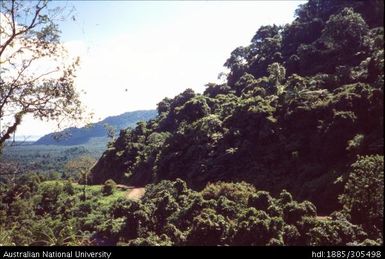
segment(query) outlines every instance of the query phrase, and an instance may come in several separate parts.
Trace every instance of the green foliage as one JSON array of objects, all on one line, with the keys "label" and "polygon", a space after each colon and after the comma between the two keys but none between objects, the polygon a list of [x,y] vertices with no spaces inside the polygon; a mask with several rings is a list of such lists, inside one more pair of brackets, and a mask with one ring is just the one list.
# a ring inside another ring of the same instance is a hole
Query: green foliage
[{"label": "green foliage", "polygon": [[164,235],[158,236],[151,233],[145,238],[138,238],[129,242],[129,245],[134,246],[168,246],[172,245],[172,243],[168,237],[169,236],[162,234]]},{"label": "green foliage", "polygon": [[383,229],[384,194],[384,157],[377,155],[372,156],[359,156],[356,162],[352,164],[350,173],[349,174],[345,185],[344,192],[340,197],[340,200],[351,219],[351,223],[363,225],[364,229],[375,236]]},{"label": "green foliage", "polygon": [[[102,186],[86,186],[87,192],[90,194],[85,201],[81,200],[83,193],[83,186],[66,180],[45,180],[41,175],[33,174],[25,174],[16,179],[13,185],[5,186],[0,195],[0,206],[1,210],[0,217],[1,240],[2,244],[11,245],[89,245],[92,241],[91,233],[93,233],[98,229],[108,230],[107,212],[112,203],[120,197],[125,197],[126,192],[117,190],[114,195],[108,196],[109,202],[104,201],[105,197],[102,191]],[[116,227],[114,226],[110,232],[115,231]]]},{"label": "green foliage", "polygon": [[[219,84],[208,84],[205,92],[201,95],[189,89],[171,99],[166,97],[158,105],[158,116],[150,121],[138,123],[135,128],[121,131],[118,138],[106,150],[83,183],[102,184],[111,179],[117,183],[135,186],[146,186],[146,192],[140,200],[128,201],[125,193],[116,191],[111,195],[103,195],[100,187],[82,186],[88,195],[81,196],[81,186],[74,185],[74,195],[67,183],[54,181],[37,184],[21,184],[7,189],[2,195],[2,219],[9,217],[15,222],[48,217],[53,232],[37,231],[46,234],[45,244],[66,243],[56,230],[63,219],[77,227],[77,233],[95,244],[165,245],[313,245],[381,244],[383,236],[383,86],[384,82],[383,29],[383,1],[360,2],[356,1],[309,0],[296,11],[296,19],[285,27],[270,25],[260,27],[248,46],[235,48],[224,65],[229,69],[226,82]],[[19,244],[32,244],[33,237],[26,231],[35,225],[31,220],[24,225],[16,224],[17,228],[6,224],[6,230],[23,233],[10,240],[5,236],[5,240]],[[72,231],[65,231],[69,241],[74,242]],[[77,222],[70,221],[74,217],[80,218]],[[89,170],[82,170],[85,177]]]},{"label": "green foliage", "polygon": [[194,217],[192,222],[191,229],[187,237],[187,244],[192,245],[223,245],[225,240],[228,235],[229,227],[228,223],[222,215],[218,215],[215,210],[207,208],[209,209],[203,209],[198,216]]},{"label": "green foliage", "polygon": [[257,193],[250,196],[248,201],[248,205],[251,207],[253,207],[259,210],[267,211],[268,207],[271,205],[271,201],[272,199],[269,193],[264,191],[258,191]]},{"label": "green foliage", "polygon": [[72,182],[68,180],[64,183],[63,190],[63,191],[67,193],[69,195],[73,195],[75,194],[75,190],[72,183],[70,183]]},{"label": "green foliage", "polygon": [[[283,189],[290,191],[296,199],[311,200],[323,215],[342,209],[337,197],[343,192],[343,181],[338,181],[348,173],[349,165],[353,163],[357,155],[383,155],[383,63],[383,5],[382,1],[374,1],[366,5],[358,1],[328,1],[310,0],[296,10],[296,19],[290,24],[283,26],[269,25],[259,28],[248,46],[236,48],[224,64],[229,70],[226,81],[220,84],[209,83],[204,94],[198,94],[189,89],[173,98],[166,98],[159,103],[156,118],[133,129],[124,131],[103,155],[91,172],[92,183],[100,184],[110,178],[120,183],[141,186],[167,179],[174,180],[178,178],[185,180],[190,187],[200,191],[209,183],[220,181],[238,182],[245,181],[262,190],[278,193]],[[277,210],[272,207],[271,213]]]},{"label": "green foliage", "polygon": [[[0,46],[1,71],[0,88],[0,120],[4,121],[0,130],[0,151],[8,139],[15,133],[24,116],[29,115],[40,119],[55,120],[59,126],[64,119],[75,121],[83,121],[83,110],[77,89],[74,85],[75,73],[79,63],[79,58],[70,58],[64,46],[60,41],[61,32],[58,28],[57,18],[63,12],[63,8],[51,8],[48,1],[35,2],[15,1],[2,1],[0,5],[2,18],[0,25],[0,30],[2,34],[2,42]],[[47,66],[35,69],[41,62],[45,62]]]},{"label": "green foliage", "polygon": [[[344,219],[325,219],[317,217],[315,205],[307,201],[300,203],[291,199],[291,194],[284,190],[278,198],[272,197],[268,192],[260,191],[245,183],[227,183],[221,182],[210,184],[199,193],[188,189],[183,181],[179,179],[175,181],[162,181],[155,185],[149,185],[143,198],[139,201],[126,201],[120,200],[115,203],[109,217],[111,222],[119,220],[119,229],[112,238],[102,232],[95,233],[98,238],[105,237],[103,243],[117,242],[121,244],[136,245],[266,245],[331,245],[335,243],[342,245],[350,243],[360,243],[367,239],[367,235],[360,226],[354,225]],[[252,207],[250,205],[264,208],[264,209]],[[271,213],[273,206],[275,213]],[[123,218],[125,223],[120,224]]]},{"label": "green foliage", "polygon": [[209,184],[201,191],[203,198],[208,199],[218,199],[222,196],[228,199],[237,203],[241,202],[243,203],[247,202],[250,194],[256,191],[254,186],[244,182],[236,183],[218,182],[214,184]]},{"label": "green foliage", "polygon": [[[157,184],[147,185],[145,195],[139,200],[128,200],[127,192],[116,189],[112,195],[105,196],[105,186],[114,184],[108,180],[104,186],[87,186],[87,193],[92,194],[82,200],[83,186],[67,181],[44,181],[34,185],[35,177],[23,178],[12,188],[8,188],[0,197],[3,215],[0,224],[1,233],[0,237],[3,244],[16,245],[149,245],[159,246],[184,245],[313,245],[382,244],[382,235],[367,235],[362,226],[350,223],[340,212],[334,213],[332,218],[318,217],[315,206],[310,201],[298,202],[292,199],[290,193],[283,191],[277,198],[264,191],[258,191],[250,184],[221,182],[209,184],[203,191],[197,192],[188,188],[185,182],[179,179],[175,181],[162,181]],[[20,195],[21,190],[27,191],[23,186],[34,186],[28,195]],[[16,196],[21,198],[11,199]]]},{"label": "green foliage", "polygon": [[102,193],[107,196],[113,194],[114,191],[116,187],[116,183],[111,179],[110,179],[108,180],[104,183],[104,184],[102,188]]},{"label": "green foliage", "polygon": [[341,49],[354,47],[359,49],[361,44],[363,43],[364,36],[368,33],[368,27],[365,21],[360,14],[354,12],[353,8],[344,8],[340,13],[331,16],[327,22],[323,31],[323,37],[327,38],[327,42],[333,44],[331,47]]}]

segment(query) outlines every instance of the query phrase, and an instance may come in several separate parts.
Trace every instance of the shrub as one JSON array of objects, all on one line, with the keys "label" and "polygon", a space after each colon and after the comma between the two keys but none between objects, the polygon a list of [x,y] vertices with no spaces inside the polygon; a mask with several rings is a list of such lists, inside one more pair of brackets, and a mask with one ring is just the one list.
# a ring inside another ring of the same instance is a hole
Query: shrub
[{"label": "shrub", "polygon": [[376,154],[371,156],[359,156],[356,162],[351,167],[351,171],[346,182],[343,194],[339,197],[345,211],[351,218],[351,223],[363,225],[366,231],[374,237],[378,236],[378,232],[382,231],[383,227],[384,195],[384,157]]},{"label": "shrub", "polygon": [[107,180],[106,180],[102,188],[102,193],[107,196],[108,195],[114,194],[113,193],[116,187],[116,183],[111,179]]},{"label": "shrub", "polygon": [[268,207],[271,205],[272,199],[269,193],[265,191],[258,191],[257,193],[250,196],[248,201],[248,205],[249,207],[253,207],[257,209],[267,211]]}]

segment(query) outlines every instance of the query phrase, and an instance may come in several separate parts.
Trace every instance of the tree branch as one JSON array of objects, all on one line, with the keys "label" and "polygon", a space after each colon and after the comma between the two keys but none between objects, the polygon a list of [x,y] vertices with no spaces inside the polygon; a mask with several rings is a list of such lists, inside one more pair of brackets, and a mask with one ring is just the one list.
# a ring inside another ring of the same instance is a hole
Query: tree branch
[{"label": "tree branch", "polygon": [[22,117],[24,114],[24,112],[22,111],[15,114],[14,118],[15,120],[12,126],[8,127],[8,128],[4,135],[1,136],[0,141],[0,148],[5,142],[5,141],[11,137],[11,133],[12,135],[16,130],[19,124],[21,123]]},{"label": "tree branch", "polygon": [[15,13],[14,4],[15,0],[12,0],[11,16],[12,18],[12,34],[8,40],[2,45],[0,45],[0,56],[1,56],[6,48],[12,41],[16,37],[22,34],[27,32],[35,27],[40,22],[36,22],[37,18],[38,18],[41,11],[43,9],[47,6],[47,2],[45,2],[43,6],[40,7],[39,5],[41,1],[36,5],[36,11],[34,16],[29,26],[28,26],[23,30],[18,31],[20,32],[16,32],[16,30]]}]

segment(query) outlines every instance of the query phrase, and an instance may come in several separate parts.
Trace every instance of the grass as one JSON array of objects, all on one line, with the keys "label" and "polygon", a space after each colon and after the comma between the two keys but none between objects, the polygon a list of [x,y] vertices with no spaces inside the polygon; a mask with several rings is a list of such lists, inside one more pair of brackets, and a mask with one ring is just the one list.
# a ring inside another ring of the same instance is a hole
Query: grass
[{"label": "grass", "polygon": [[[91,195],[97,198],[99,204],[103,205],[107,205],[112,203],[120,198],[125,198],[128,191],[115,189],[112,195],[105,195],[102,193],[102,189],[103,185],[87,185],[86,188],[86,194]],[[83,190],[84,186],[76,183],[72,184],[76,190],[81,194]]]},{"label": "grass", "polygon": [[58,184],[58,185],[63,187],[65,182],[64,180],[47,180],[45,181],[44,181],[40,183],[40,187],[42,187],[52,185]]},{"label": "grass", "polygon": [[[102,193],[102,189],[103,185],[86,185],[86,195],[90,198],[97,198],[98,203],[101,205],[107,205],[112,203],[120,198],[127,198],[127,190],[125,190],[115,189],[113,193],[110,195],[105,195]],[[50,181],[45,181],[41,183],[41,187],[48,185],[53,185],[57,184],[62,186],[63,187],[66,182],[66,180],[48,180]],[[75,195],[76,195],[80,197],[82,195],[83,191],[84,185],[83,185],[76,183],[72,183],[73,186],[75,190]]]},{"label": "grass", "polygon": [[98,199],[99,204],[104,205],[110,204],[115,201],[119,199],[120,198],[126,198],[127,192],[128,191],[124,191],[116,190],[111,195],[105,196],[102,195],[99,200]]},{"label": "grass", "polygon": [[[95,193],[101,192],[102,186],[103,185],[86,185],[86,191],[90,192]],[[76,190],[82,191],[84,187],[84,185],[76,183],[73,183],[73,186],[75,189]]]}]

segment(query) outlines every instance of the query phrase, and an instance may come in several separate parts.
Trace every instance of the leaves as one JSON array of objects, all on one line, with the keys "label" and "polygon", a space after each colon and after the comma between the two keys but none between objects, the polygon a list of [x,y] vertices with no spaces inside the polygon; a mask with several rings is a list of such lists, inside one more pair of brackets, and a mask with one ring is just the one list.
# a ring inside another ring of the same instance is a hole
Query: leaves
[{"label": "leaves", "polygon": [[359,156],[356,162],[352,164],[351,170],[344,188],[344,193],[339,198],[344,207],[344,210],[350,215],[352,223],[362,224],[369,234],[374,235],[383,228],[383,215],[384,201],[383,197],[384,167],[384,157],[377,155],[371,156]]},{"label": "leaves", "polygon": [[79,64],[77,59],[71,61],[67,55],[66,50],[60,42],[60,32],[54,18],[63,10],[52,10],[48,8],[48,1],[31,2],[17,1],[1,1],[2,10],[0,28],[1,32],[0,59],[2,67],[0,85],[0,118],[3,122],[0,131],[0,146],[14,133],[26,114],[32,114],[35,118],[55,120],[60,124],[65,120],[76,121],[83,119],[83,109],[80,102],[78,93],[75,91],[74,84],[75,71]]}]

